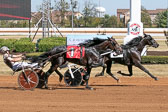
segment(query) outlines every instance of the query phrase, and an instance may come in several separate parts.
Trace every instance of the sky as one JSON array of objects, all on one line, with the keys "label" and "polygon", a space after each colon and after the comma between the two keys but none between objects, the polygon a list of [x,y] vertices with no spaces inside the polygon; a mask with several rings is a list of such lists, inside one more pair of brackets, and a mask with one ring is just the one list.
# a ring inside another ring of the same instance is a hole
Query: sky
[{"label": "sky", "polygon": [[[99,5],[100,2],[100,6],[105,8],[106,10],[106,12],[104,13],[111,15],[116,15],[117,13],[117,9],[126,9],[130,8],[130,0],[75,0],[78,1],[79,6],[78,9],[81,13],[82,11],[83,10],[85,1],[90,1],[95,4]],[[141,2],[142,6],[144,6],[147,10],[151,10],[160,9],[158,8],[162,9],[164,8],[164,9],[168,8],[168,0],[141,0]],[[43,0],[31,0],[31,4],[32,4],[31,8],[32,12],[33,12],[37,11],[37,7],[40,6]],[[54,0],[50,0],[52,1],[52,5],[54,5]],[[70,0],[65,0],[68,2],[70,2]],[[56,0],[58,1],[60,0]]]}]

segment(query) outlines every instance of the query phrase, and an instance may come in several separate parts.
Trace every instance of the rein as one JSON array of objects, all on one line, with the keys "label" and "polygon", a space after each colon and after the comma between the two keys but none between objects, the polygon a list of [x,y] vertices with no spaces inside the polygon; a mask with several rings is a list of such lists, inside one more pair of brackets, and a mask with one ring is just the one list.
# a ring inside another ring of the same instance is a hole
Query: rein
[{"label": "rein", "polygon": [[45,61],[39,64],[44,64],[44,63],[48,62],[48,63],[44,66],[41,68],[45,68],[50,62],[49,63],[48,61],[53,57],[59,55],[60,55],[69,51],[72,51],[70,50],[66,50],[66,51],[55,54],[51,56],[47,57]]},{"label": "rein", "polygon": [[146,52],[147,52],[149,48],[147,46],[147,48],[144,53],[144,54],[141,55],[144,56]]},{"label": "rein", "polygon": [[102,53],[101,56],[107,55],[108,54],[113,53],[113,51],[109,51],[109,52]]}]

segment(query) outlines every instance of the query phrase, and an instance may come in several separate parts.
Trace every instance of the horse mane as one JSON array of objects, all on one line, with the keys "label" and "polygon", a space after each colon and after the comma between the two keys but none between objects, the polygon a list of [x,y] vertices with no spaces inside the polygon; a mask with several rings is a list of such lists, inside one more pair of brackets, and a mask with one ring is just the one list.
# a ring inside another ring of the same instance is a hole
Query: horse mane
[{"label": "horse mane", "polygon": [[142,36],[137,36],[139,37],[136,37],[127,43],[126,46],[130,47],[137,46],[139,43],[143,38]]},{"label": "horse mane", "polygon": [[91,39],[85,41],[84,43],[80,43],[79,46],[90,47],[97,45],[107,40],[108,39],[101,39],[97,37],[95,37],[95,39],[94,37],[92,41]]}]

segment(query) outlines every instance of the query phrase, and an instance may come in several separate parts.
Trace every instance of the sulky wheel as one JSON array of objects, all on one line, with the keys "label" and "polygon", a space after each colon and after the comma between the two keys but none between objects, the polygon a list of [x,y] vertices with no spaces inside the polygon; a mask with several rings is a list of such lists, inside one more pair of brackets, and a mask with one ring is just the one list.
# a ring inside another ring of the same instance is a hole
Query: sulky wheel
[{"label": "sulky wheel", "polygon": [[74,86],[72,87],[79,86],[81,84],[83,77],[81,74],[81,72],[75,68],[72,68],[71,70],[74,76],[74,78],[72,78],[70,73],[69,70],[66,71],[64,75],[64,79],[65,83],[69,86]]},{"label": "sulky wheel", "polygon": [[29,69],[26,70],[21,72],[18,77],[18,83],[21,88],[25,90],[32,90],[37,87],[37,86],[39,82],[39,78],[37,74],[35,74],[37,73],[31,70],[27,70]]},{"label": "sulky wheel", "polygon": [[80,68],[81,73],[83,77],[83,79],[81,83],[81,85],[84,85],[86,82],[86,75],[87,77],[86,73],[87,75],[87,70],[84,68]]}]

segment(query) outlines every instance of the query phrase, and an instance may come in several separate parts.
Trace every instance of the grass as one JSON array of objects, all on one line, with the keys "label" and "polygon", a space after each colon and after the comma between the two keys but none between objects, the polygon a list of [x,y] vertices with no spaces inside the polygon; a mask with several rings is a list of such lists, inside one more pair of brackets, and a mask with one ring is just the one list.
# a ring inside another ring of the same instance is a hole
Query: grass
[{"label": "grass", "polygon": [[[164,77],[168,76],[167,72],[168,64],[155,64],[153,65],[144,65],[153,75],[163,77],[164,75]],[[6,65],[5,65],[4,61],[3,63],[2,55],[0,55],[0,64],[1,68],[0,71],[0,75],[10,75],[14,72]],[[120,70],[125,73],[128,73],[127,66],[122,65],[118,64],[114,64],[111,69],[113,74],[118,77],[120,77],[122,76],[116,73]],[[134,75],[132,76],[143,76],[148,77],[148,75],[139,69],[135,67],[133,67],[133,71]],[[96,74],[101,72],[102,68],[100,67],[96,68],[93,68],[91,74],[91,75],[93,78]],[[60,71],[63,75],[65,72],[68,68],[63,68],[65,69],[61,69]],[[44,68],[45,73],[49,68],[50,66],[50,64]],[[110,76],[105,73],[106,74],[104,75],[109,77]],[[52,74],[57,76],[55,72]],[[19,72],[15,74],[16,75],[18,75]]]}]

